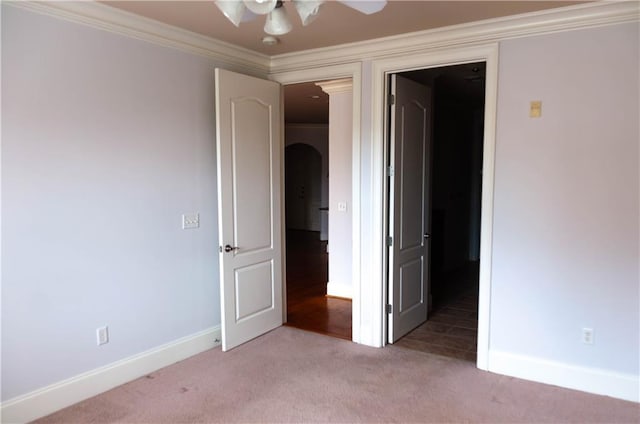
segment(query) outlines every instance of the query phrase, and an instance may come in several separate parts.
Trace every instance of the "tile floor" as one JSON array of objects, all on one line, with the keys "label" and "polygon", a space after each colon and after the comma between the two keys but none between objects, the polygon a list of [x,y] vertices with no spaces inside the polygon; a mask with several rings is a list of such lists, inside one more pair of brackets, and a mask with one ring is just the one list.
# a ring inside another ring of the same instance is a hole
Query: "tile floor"
[{"label": "tile floor", "polygon": [[395,343],[396,346],[471,361],[476,361],[477,327],[477,314],[478,296],[475,291],[468,291],[455,297],[440,307],[435,308],[426,322]]}]

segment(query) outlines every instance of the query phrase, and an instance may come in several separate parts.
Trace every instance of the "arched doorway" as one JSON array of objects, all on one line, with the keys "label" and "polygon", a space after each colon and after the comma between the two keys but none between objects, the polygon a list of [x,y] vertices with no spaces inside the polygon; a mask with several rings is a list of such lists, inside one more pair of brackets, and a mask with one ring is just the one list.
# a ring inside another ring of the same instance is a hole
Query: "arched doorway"
[{"label": "arched doorway", "polygon": [[320,152],[308,144],[298,143],[285,147],[285,194],[286,226],[287,230],[320,231],[321,199],[322,158]]}]

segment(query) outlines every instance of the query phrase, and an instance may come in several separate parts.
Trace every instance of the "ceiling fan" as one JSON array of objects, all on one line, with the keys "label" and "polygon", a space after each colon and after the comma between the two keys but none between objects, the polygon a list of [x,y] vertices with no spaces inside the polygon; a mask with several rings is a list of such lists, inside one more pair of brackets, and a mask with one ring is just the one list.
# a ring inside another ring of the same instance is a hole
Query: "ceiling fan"
[{"label": "ceiling fan", "polygon": [[[282,35],[291,31],[292,25],[282,0],[215,0],[215,4],[228,19],[237,27],[243,22],[253,19],[259,15],[266,15],[264,30],[269,35]],[[321,6],[328,0],[291,0],[304,26],[309,24],[316,18]],[[368,15],[382,10],[386,4],[386,0],[336,0],[346,6]]]}]

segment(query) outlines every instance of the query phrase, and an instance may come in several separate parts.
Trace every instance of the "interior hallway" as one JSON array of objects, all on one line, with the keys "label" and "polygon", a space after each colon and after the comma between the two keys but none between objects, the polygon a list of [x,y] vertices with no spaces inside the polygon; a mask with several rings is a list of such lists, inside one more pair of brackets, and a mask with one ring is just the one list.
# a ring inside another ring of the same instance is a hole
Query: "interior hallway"
[{"label": "interior hallway", "polygon": [[327,242],[320,241],[319,232],[295,230],[288,230],[286,242],[287,325],[348,340],[352,340],[352,311],[351,300],[326,296],[326,286],[328,279],[328,263]]}]

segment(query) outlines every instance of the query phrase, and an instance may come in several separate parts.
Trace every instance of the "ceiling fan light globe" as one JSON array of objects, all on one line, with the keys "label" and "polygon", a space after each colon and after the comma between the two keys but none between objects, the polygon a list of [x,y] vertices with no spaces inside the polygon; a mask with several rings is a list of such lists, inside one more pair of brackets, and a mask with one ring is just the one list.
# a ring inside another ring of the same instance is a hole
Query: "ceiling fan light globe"
[{"label": "ceiling fan light globe", "polygon": [[326,0],[293,0],[294,4],[302,22],[303,26],[306,26],[312,22],[317,18],[320,7],[324,2]]},{"label": "ceiling fan light globe", "polygon": [[275,9],[277,4],[277,0],[243,0],[245,6],[252,12],[260,15],[264,15],[271,12]]},{"label": "ceiling fan light globe", "polygon": [[386,6],[387,2],[386,0],[369,0],[365,1],[361,0],[337,0],[346,6],[356,10],[367,15],[373,14],[378,12],[382,10]]},{"label": "ceiling fan light globe", "polygon": [[244,4],[241,0],[216,0],[215,3],[216,5],[227,19],[233,23],[237,27],[238,27],[243,17],[246,8]]},{"label": "ceiling fan light globe", "polygon": [[278,7],[268,14],[265,23],[264,30],[267,34],[274,35],[282,35],[287,33],[292,30],[292,24],[288,17],[286,10],[282,7]]}]

